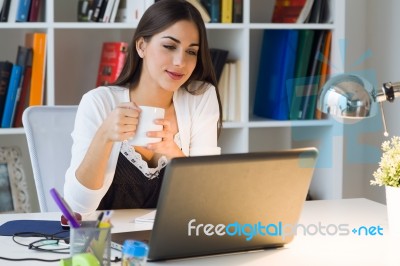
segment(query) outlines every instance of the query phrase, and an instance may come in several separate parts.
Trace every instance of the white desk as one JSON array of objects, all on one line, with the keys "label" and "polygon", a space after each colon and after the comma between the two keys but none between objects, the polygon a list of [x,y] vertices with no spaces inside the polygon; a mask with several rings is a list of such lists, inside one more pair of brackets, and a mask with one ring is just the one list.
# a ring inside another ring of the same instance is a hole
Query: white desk
[{"label": "white desk", "polygon": [[[344,199],[346,200],[323,201],[314,201],[306,202],[299,223],[308,226],[312,230],[313,224],[317,225],[328,226],[328,232],[333,233],[336,225],[346,224],[349,230],[363,226],[369,227],[374,226],[379,226],[383,228],[383,235],[367,236],[363,235],[359,236],[351,232],[347,235],[324,236],[318,233],[312,236],[297,235],[294,241],[282,248],[237,254],[233,254],[150,263],[147,265],[244,265],[248,266],[259,265],[383,265],[400,265],[399,247],[400,238],[391,237],[387,229],[386,206],[366,199]],[[53,258],[60,258],[60,255],[37,252],[31,251],[12,242],[11,237],[0,237],[0,256],[16,258],[26,257]],[[115,212],[113,218],[113,232],[121,232],[133,230],[146,230],[149,226],[144,225],[135,225],[132,221],[135,217],[145,214],[148,210],[121,210]],[[21,219],[47,219],[51,220],[59,218],[59,213],[52,213],[46,214],[35,213],[31,214],[0,214],[0,224],[10,220]],[[0,265],[57,265],[58,263],[23,262],[17,263],[0,260]]]}]

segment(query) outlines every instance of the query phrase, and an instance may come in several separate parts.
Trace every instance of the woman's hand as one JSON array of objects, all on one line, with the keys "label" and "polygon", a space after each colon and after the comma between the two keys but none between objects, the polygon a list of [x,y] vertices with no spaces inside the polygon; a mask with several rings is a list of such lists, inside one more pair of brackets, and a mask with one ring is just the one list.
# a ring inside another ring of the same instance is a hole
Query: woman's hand
[{"label": "woman's hand", "polygon": [[140,114],[140,109],[135,103],[131,102],[127,102],[125,103],[120,103],[107,117],[102,124],[100,129],[103,135],[107,140],[112,142],[121,141],[127,140],[135,135],[138,123],[138,119]]},{"label": "woman's hand", "polygon": [[156,119],[154,122],[155,124],[164,126],[162,131],[148,131],[147,134],[148,137],[159,138],[163,139],[160,142],[148,144],[146,148],[156,153],[164,155],[169,159],[176,157],[181,157],[185,156],[174,140],[174,132],[171,131],[171,122],[166,119]]}]

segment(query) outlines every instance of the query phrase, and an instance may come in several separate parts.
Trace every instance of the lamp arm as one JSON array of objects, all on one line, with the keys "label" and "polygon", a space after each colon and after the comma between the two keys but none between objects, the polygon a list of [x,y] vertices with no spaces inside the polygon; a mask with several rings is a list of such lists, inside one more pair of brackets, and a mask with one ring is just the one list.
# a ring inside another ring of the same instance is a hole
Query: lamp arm
[{"label": "lamp arm", "polygon": [[400,82],[393,82],[395,83],[389,82],[387,82],[382,84],[382,91],[377,93],[375,96],[375,99],[380,105],[381,112],[384,130],[384,136],[388,136],[389,134],[387,130],[384,112],[382,103],[386,101],[390,102],[392,103],[395,99],[396,97],[400,97]]},{"label": "lamp arm", "polygon": [[382,91],[376,94],[375,98],[377,102],[382,102],[387,101],[392,102],[394,101],[396,97],[400,97],[400,82],[393,82],[395,83],[389,82],[385,82],[387,83],[383,83],[382,87]]}]

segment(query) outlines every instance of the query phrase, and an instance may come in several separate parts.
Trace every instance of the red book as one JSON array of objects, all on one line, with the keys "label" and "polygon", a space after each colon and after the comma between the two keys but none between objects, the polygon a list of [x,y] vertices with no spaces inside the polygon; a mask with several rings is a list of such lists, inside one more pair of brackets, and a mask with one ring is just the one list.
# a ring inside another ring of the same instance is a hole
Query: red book
[{"label": "red book", "polygon": [[101,56],[99,66],[97,79],[96,86],[100,86],[109,84],[115,81],[119,75],[125,62],[127,54],[128,47],[128,43],[124,42],[105,42],[102,47]]},{"label": "red book", "polygon": [[39,20],[41,10],[42,6],[42,0],[31,0],[31,3],[29,12],[29,16],[28,21],[31,22],[38,22]]},{"label": "red book", "polygon": [[276,0],[272,18],[272,22],[275,23],[296,23],[297,20],[302,10],[306,3],[306,0]]}]

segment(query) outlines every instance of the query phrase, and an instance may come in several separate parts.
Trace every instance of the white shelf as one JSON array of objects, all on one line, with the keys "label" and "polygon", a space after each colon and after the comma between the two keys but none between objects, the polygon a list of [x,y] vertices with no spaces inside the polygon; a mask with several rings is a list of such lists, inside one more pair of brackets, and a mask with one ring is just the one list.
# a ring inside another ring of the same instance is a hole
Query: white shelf
[{"label": "white shelf", "polygon": [[40,22],[38,23],[14,23],[8,22],[6,23],[2,22],[4,23],[0,23],[0,30],[5,29],[45,29],[49,28],[49,23]]},{"label": "white shelf", "polygon": [[86,29],[132,29],[136,28],[137,25],[130,23],[104,23],[84,22],[55,22],[53,23],[52,24],[52,28],[57,29],[77,29],[81,30]]},{"label": "white shelf", "polygon": [[304,29],[325,30],[332,30],[336,27],[332,24],[292,24],[272,23],[252,23],[247,26],[251,29],[300,29],[298,30]]},{"label": "white shelf", "polygon": [[25,134],[24,128],[2,128],[0,131],[0,135],[20,135]]},{"label": "white shelf", "polygon": [[259,120],[261,121],[256,121],[252,121],[248,123],[248,128],[258,128],[262,127],[266,128],[273,127],[332,127],[333,125],[332,121],[328,120],[297,120],[283,121],[269,120],[265,121]]}]

